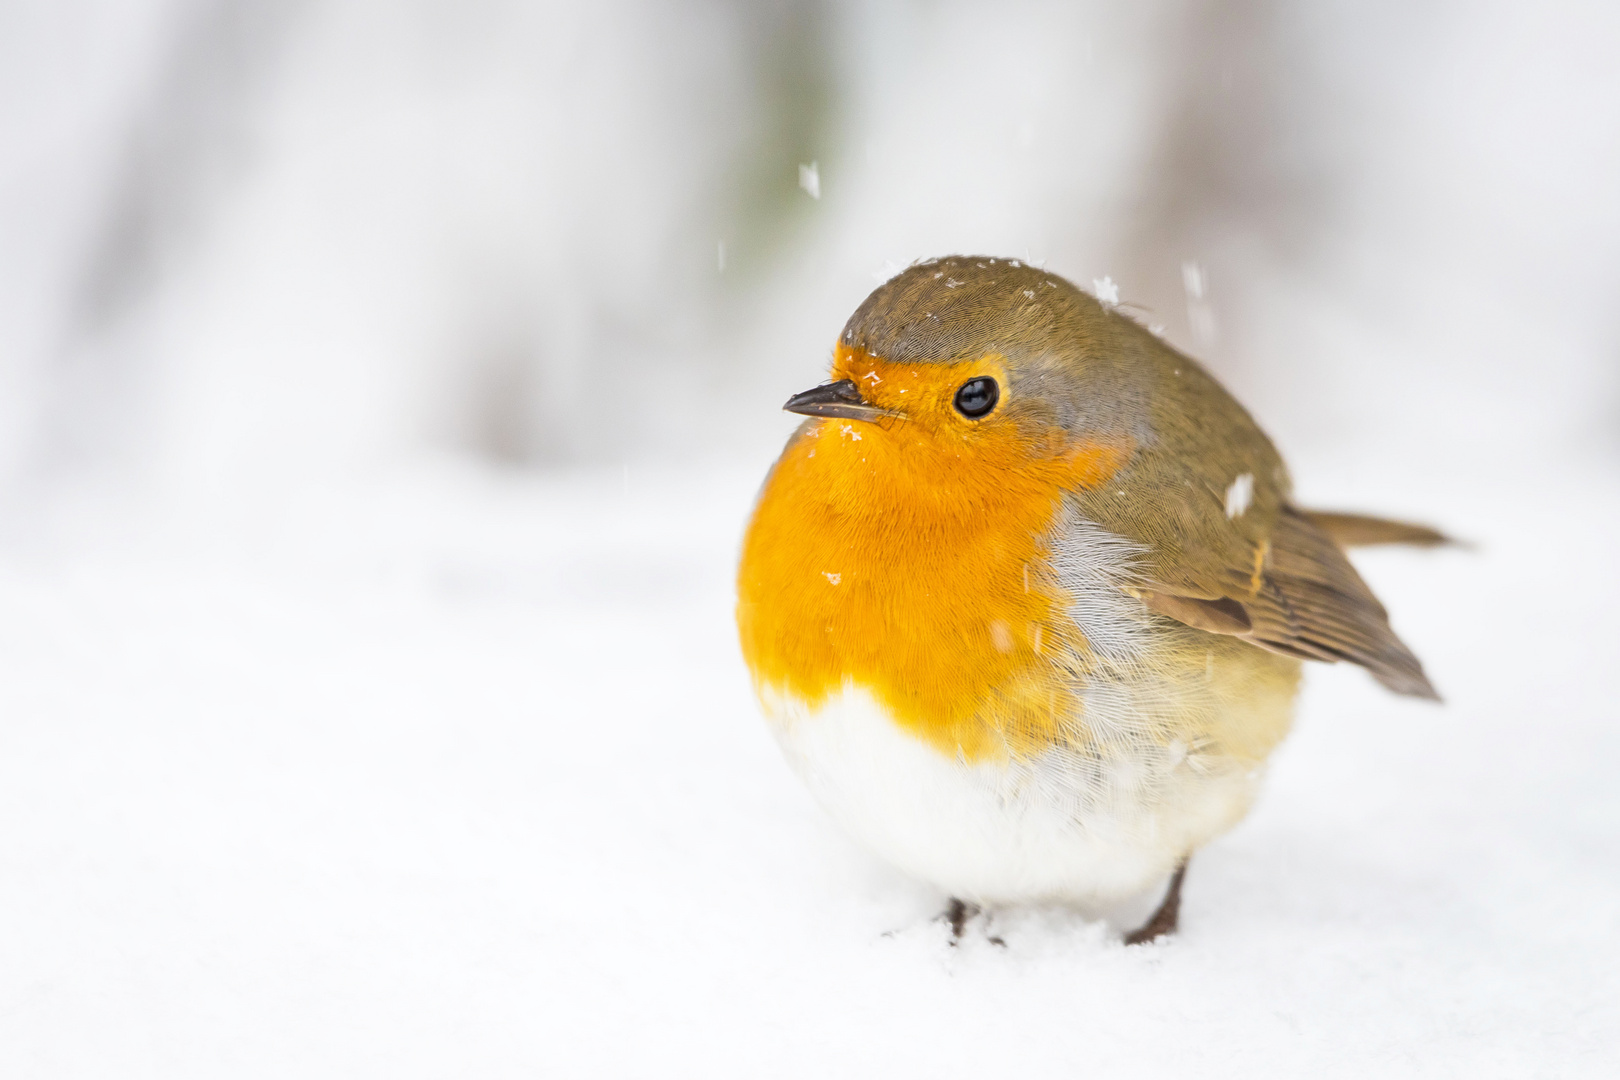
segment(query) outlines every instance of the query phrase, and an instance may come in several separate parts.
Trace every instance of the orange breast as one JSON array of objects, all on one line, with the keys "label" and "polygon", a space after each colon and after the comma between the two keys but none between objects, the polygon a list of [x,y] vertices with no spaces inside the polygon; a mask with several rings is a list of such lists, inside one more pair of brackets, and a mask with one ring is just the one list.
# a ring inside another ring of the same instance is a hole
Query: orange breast
[{"label": "orange breast", "polygon": [[[743,651],[758,688],[792,695],[815,707],[850,683],[872,694],[902,728],[946,753],[969,761],[1035,752],[1049,745],[1073,709],[1059,676],[1085,645],[1067,612],[1068,598],[1048,568],[1047,536],[1061,507],[1063,491],[1100,485],[1119,468],[1127,448],[1032,437],[1011,427],[986,430],[965,441],[920,423],[824,420],[812,423],[788,445],[764,489],[745,539],[738,583],[738,619]],[[961,376],[946,370],[936,377],[949,381]]]}]

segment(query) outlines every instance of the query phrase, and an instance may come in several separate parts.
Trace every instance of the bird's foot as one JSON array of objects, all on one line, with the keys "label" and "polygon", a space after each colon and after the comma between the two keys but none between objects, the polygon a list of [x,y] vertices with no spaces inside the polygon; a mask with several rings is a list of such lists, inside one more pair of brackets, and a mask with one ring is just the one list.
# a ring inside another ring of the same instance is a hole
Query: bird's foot
[{"label": "bird's foot", "polygon": [[[950,930],[950,944],[953,948],[958,945],[969,923],[984,913],[983,907],[952,897],[945,910],[938,916],[939,921],[945,922]],[[1007,943],[999,936],[989,933],[987,924],[986,929],[986,938],[991,944],[1005,948]]]},{"label": "bird's foot", "polygon": [[1184,859],[1174,872],[1162,902],[1149,919],[1140,928],[1124,936],[1125,945],[1135,945],[1148,943],[1177,932],[1182,886],[1188,864]]}]

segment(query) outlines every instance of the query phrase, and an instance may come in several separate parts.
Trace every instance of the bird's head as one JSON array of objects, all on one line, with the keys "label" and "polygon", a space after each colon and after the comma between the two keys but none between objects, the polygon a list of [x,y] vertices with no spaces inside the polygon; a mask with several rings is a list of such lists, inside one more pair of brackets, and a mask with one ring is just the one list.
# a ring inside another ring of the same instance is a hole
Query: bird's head
[{"label": "bird's head", "polygon": [[822,421],[808,432],[858,473],[946,492],[1020,480],[1082,489],[1104,481],[1122,465],[1148,432],[1147,374],[1119,344],[1122,321],[1063,279],[1017,261],[984,257],[953,257],[916,264],[874,291],[849,320],[838,340],[829,382],[793,396],[784,408]]}]

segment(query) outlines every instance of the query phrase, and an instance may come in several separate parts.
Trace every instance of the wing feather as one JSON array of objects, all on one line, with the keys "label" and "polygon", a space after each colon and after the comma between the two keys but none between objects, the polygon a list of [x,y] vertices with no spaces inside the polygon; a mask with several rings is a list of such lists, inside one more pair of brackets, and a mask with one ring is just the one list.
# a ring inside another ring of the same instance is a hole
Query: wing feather
[{"label": "wing feather", "polygon": [[[1282,507],[1267,538],[1258,549],[1254,567],[1229,566],[1223,576],[1222,600],[1186,598],[1165,591],[1149,601],[1150,609],[1211,632],[1230,634],[1283,654],[1326,662],[1347,661],[1365,668],[1381,683],[1396,693],[1439,700],[1416,657],[1389,627],[1388,614],[1349,562],[1339,544],[1310,517],[1286,505]],[[1209,610],[1230,601],[1242,606],[1249,625],[1244,629],[1242,618],[1209,618]]]}]

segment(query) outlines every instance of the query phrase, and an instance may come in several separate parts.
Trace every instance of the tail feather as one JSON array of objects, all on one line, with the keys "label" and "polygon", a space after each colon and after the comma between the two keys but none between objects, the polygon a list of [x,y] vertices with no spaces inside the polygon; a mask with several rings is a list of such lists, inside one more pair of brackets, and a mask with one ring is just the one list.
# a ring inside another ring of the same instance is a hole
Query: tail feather
[{"label": "tail feather", "polygon": [[1428,526],[1390,520],[1361,514],[1323,511],[1301,511],[1311,522],[1328,535],[1342,548],[1388,544],[1401,544],[1425,547],[1458,544],[1456,540]]}]

